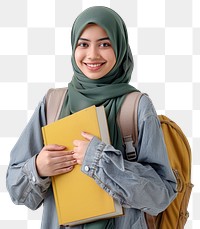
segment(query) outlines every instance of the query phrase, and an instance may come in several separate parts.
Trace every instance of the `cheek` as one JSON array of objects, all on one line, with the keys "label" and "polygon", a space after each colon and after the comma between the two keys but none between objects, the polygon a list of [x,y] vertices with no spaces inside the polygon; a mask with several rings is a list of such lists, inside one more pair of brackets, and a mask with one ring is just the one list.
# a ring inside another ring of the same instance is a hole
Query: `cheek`
[{"label": "cheek", "polygon": [[76,63],[78,62],[76,61],[80,58],[78,58],[78,54],[76,50],[75,49],[74,58]]},{"label": "cheek", "polygon": [[116,58],[114,52],[110,52],[108,55],[108,59],[110,63],[110,64],[114,66],[116,62]]},{"label": "cheek", "polygon": [[81,60],[82,60],[83,56],[82,58],[83,54],[82,56],[81,52],[79,52],[76,48],[74,55],[75,61],[77,65],[79,65]]}]

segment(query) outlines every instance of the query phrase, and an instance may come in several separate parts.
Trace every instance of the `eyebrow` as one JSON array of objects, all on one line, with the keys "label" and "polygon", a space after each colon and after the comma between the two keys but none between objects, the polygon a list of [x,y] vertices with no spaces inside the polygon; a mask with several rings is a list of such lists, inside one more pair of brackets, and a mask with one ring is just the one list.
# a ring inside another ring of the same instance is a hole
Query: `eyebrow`
[{"label": "eyebrow", "polygon": [[[105,38],[101,38],[96,41],[110,40],[109,37],[103,37]],[[90,40],[85,38],[81,38],[80,36],[79,40],[87,41],[90,42]]]}]

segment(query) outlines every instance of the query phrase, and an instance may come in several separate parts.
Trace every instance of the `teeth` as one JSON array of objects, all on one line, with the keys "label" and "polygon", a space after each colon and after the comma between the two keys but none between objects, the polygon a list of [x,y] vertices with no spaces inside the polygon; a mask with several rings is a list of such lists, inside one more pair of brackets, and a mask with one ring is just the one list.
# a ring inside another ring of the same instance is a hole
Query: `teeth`
[{"label": "teeth", "polygon": [[101,66],[101,64],[86,64],[90,67],[96,67]]}]

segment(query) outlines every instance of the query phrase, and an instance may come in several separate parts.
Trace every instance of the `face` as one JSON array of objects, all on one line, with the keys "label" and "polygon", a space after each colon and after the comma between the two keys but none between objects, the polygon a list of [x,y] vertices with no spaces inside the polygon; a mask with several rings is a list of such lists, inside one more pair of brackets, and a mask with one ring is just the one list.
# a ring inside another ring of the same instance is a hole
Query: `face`
[{"label": "face", "polygon": [[115,54],[110,41],[104,29],[103,29],[99,26],[95,24],[88,24],[83,31],[78,41],[77,46],[75,52],[75,60],[77,65],[84,75],[91,79],[99,79],[106,75],[114,66],[116,62],[116,59]]}]

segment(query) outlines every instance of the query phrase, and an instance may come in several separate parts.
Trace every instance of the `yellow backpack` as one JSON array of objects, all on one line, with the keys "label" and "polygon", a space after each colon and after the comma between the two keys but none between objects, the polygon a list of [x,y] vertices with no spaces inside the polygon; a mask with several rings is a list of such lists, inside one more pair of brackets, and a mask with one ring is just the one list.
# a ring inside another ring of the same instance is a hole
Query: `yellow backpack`
[{"label": "yellow backpack", "polygon": [[[163,115],[159,115],[159,117],[166,145],[170,163],[177,180],[177,196],[171,204],[162,212],[157,216],[146,215],[147,224],[149,229],[183,229],[189,215],[187,209],[191,191],[193,186],[191,182],[191,151],[190,146],[186,137],[178,125],[167,117]],[[127,95],[118,114],[117,121],[122,133],[123,139],[126,149],[126,156],[129,161],[133,160],[137,157],[135,147],[137,144],[138,135],[137,124],[137,111],[138,103],[143,93],[138,92],[134,92]],[[56,89],[51,89],[47,92],[46,99],[46,110],[47,122],[50,123],[58,119],[65,95],[67,91],[67,88],[58,88]]]},{"label": "yellow backpack", "polygon": [[[171,204],[162,212],[158,216],[154,217],[146,214],[146,218],[149,229],[183,229],[186,222],[189,216],[187,209],[193,185],[191,182],[191,151],[190,146],[187,139],[185,135],[179,126],[174,122],[167,117],[163,115],[158,115],[161,125],[167,149],[169,159],[171,167],[176,177],[177,181],[177,196]],[[136,157],[136,153],[133,146],[137,145],[137,110],[138,102],[143,93],[137,92],[132,93],[128,94],[123,104],[119,113],[118,120],[125,144],[129,152],[127,152],[127,158],[132,158]],[[129,139],[129,142],[126,140]]]}]

